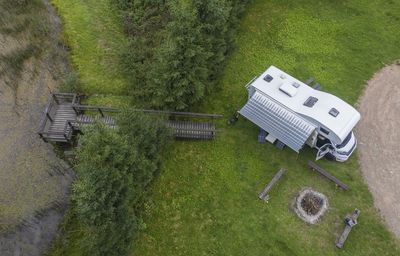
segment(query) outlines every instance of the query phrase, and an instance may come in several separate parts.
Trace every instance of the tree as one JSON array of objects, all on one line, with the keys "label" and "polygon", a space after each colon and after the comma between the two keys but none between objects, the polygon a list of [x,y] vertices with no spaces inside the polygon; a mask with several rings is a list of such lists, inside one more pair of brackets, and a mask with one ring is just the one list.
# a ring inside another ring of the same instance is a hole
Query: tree
[{"label": "tree", "polygon": [[124,14],[124,22],[127,33],[131,39],[130,46],[124,51],[123,60],[127,76],[132,86],[130,90],[136,104],[140,102],[143,106],[162,109],[185,109],[200,101],[213,86],[224,66],[224,61],[232,48],[234,31],[247,0],[196,0],[186,1],[172,0],[168,1],[158,0],[119,0],[119,5]]},{"label": "tree", "polygon": [[73,186],[72,195],[74,213],[84,233],[80,242],[83,255],[126,255],[139,228],[140,212],[146,189],[159,169],[163,151],[168,144],[169,138],[169,133],[164,121],[128,110],[124,110],[118,118],[118,129],[112,129],[102,124],[97,124],[89,128],[81,138],[82,145],[76,154],[80,157],[75,167],[78,177]]}]

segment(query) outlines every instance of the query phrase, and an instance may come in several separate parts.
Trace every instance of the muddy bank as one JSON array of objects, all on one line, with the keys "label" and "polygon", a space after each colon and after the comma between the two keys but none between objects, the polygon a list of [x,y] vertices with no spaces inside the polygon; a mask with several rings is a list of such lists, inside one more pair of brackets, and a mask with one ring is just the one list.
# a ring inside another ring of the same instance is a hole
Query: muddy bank
[{"label": "muddy bank", "polygon": [[12,231],[1,235],[0,241],[1,255],[5,256],[8,255],[18,256],[27,255],[43,255],[46,250],[48,249],[58,232],[58,225],[62,220],[68,205],[62,205],[57,207],[52,207],[48,209],[44,209],[41,214],[25,219],[21,224]]},{"label": "muddy bank", "polygon": [[[62,219],[69,197],[69,188],[75,174],[67,164],[58,158],[52,146],[43,142],[37,134],[38,127],[40,118],[46,104],[49,93],[55,91],[61,80],[69,72],[69,66],[67,60],[68,52],[60,41],[61,22],[56,13],[47,0],[43,0],[44,5],[37,5],[31,13],[25,9],[16,16],[11,9],[3,9],[13,5],[1,4],[0,13],[7,22],[2,21],[0,25],[0,177],[0,255],[42,255],[56,234],[58,225]],[[45,34],[45,38],[39,38],[41,33]],[[18,63],[21,58],[26,58]]]},{"label": "muddy bank", "polygon": [[359,140],[360,163],[362,172],[371,192],[374,198],[374,203],[380,212],[390,230],[400,238],[400,147],[400,134],[398,130],[400,126],[400,64],[395,64],[384,68],[380,71],[369,81],[364,94],[361,98],[359,108],[362,118],[357,128],[357,137]]}]

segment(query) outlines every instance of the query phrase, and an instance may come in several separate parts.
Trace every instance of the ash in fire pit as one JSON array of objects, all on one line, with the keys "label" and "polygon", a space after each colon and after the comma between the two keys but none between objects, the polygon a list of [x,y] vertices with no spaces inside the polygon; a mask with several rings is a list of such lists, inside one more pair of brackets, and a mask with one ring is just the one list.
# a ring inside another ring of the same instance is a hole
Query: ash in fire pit
[{"label": "ash in fire pit", "polygon": [[319,219],[323,216],[326,211],[328,207],[328,201],[325,195],[315,191],[310,188],[306,188],[301,191],[297,197],[295,202],[294,209],[297,215],[304,221],[308,223],[313,224],[317,223]]}]

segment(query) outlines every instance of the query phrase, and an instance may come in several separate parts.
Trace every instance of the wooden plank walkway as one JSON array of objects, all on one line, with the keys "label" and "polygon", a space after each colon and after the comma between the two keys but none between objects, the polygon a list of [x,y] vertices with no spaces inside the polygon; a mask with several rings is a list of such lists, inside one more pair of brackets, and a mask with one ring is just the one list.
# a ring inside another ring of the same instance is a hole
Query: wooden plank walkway
[{"label": "wooden plank walkway", "polygon": [[62,105],[58,105],[58,107],[55,111],[53,122],[50,123],[50,126],[48,130],[49,135],[49,139],[53,141],[62,142],[66,142],[68,139],[65,135],[70,133],[72,128],[66,124],[67,120],[75,120],[76,118],[76,114],[71,105],[69,104],[60,104]]},{"label": "wooden plank walkway", "polygon": [[215,137],[216,133],[216,129],[214,124],[213,123],[203,122],[181,121],[170,120],[167,123],[168,126],[173,129],[173,131],[175,138],[184,139],[196,139],[207,140],[212,139]]},{"label": "wooden plank walkway", "polygon": [[[108,107],[81,105],[78,96],[72,93],[56,93],[50,95],[49,100],[42,118],[38,134],[47,142],[55,142],[68,143],[72,141],[72,137],[75,133],[80,131],[84,127],[95,122],[102,122],[113,128],[117,126],[112,116],[105,114],[120,111],[117,109]],[[170,120],[166,123],[173,131],[175,138],[184,139],[208,140],[215,138],[217,130],[214,123],[210,122],[205,122],[181,120]],[[205,118],[212,119],[222,117],[221,115],[197,113],[175,112],[152,110],[142,110],[136,109],[134,110],[145,113],[162,114],[175,117],[194,118]],[[86,112],[93,113],[97,113],[94,115],[90,115]]]}]

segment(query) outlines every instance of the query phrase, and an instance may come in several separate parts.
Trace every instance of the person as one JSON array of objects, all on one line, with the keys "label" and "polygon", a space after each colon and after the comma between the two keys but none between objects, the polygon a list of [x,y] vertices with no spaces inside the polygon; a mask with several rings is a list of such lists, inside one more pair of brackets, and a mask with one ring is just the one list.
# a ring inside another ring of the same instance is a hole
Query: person
[{"label": "person", "polygon": [[351,227],[355,226],[357,223],[357,221],[349,217],[346,217],[345,220],[346,225],[350,226]]}]

